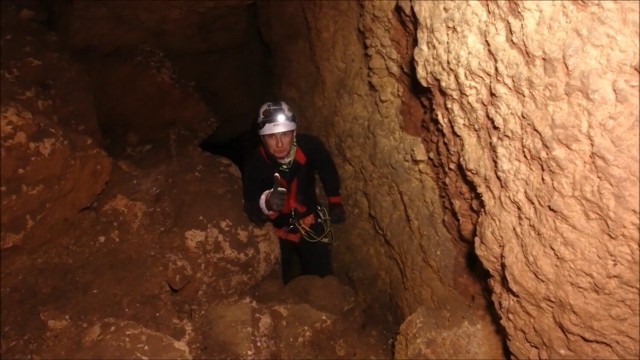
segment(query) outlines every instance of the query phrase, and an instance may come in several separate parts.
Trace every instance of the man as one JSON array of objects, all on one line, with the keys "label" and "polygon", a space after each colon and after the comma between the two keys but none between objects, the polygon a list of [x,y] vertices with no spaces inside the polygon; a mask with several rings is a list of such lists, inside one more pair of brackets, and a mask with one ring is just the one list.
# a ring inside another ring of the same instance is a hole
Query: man
[{"label": "man", "polygon": [[[329,242],[332,238],[331,223],[342,223],[346,218],[341,196],[339,175],[331,156],[320,139],[314,136],[296,133],[297,124],[294,113],[284,101],[266,102],[259,110],[257,128],[263,142],[254,154],[247,158],[243,173],[244,210],[252,221],[260,225],[270,221],[274,226],[280,245],[282,280],[285,285],[295,277],[293,263],[294,255],[298,256],[302,275],[316,275],[322,277],[333,274]],[[328,217],[326,210],[319,206],[315,188],[316,173],[319,177],[328,201]]]}]

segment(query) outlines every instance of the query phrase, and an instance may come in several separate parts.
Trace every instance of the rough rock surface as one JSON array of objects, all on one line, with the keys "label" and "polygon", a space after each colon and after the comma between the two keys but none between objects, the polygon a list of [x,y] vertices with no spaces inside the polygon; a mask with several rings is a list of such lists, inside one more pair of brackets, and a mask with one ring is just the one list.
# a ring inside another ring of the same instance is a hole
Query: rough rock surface
[{"label": "rough rock surface", "polygon": [[98,148],[91,139],[83,136],[65,133],[53,123],[45,118],[33,116],[30,112],[16,104],[10,103],[2,106],[1,112],[2,130],[2,218],[1,247],[6,248],[21,244],[29,246],[37,245],[42,242],[41,236],[49,227],[57,226],[67,220],[92,203],[95,197],[103,188],[108,179],[111,168],[111,161],[102,149]]},{"label": "rough rock surface", "polygon": [[[276,93],[295,107],[302,130],[320,134],[334,154],[342,174],[349,221],[337,227],[334,251],[341,279],[348,279],[372,306],[341,307],[334,294],[350,296],[335,283],[278,285],[276,274],[261,282],[274,260],[266,230],[244,224],[237,203],[226,195],[238,196],[238,176],[231,164],[203,157],[193,145],[192,120],[167,109],[175,90],[196,115],[206,113],[192,94],[156,81],[153,63],[127,64],[141,43],[170,52],[191,51],[180,64],[192,80],[209,68],[194,57],[237,38],[194,34],[195,28],[178,24],[206,24],[213,2],[172,2],[169,7],[141,1],[129,8],[103,2],[62,2],[61,29],[78,50],[105,54],[122,47],[100,66],[92,66],[101,116],[113,106],[128,120],[116,126],[134,128],[108,138],[118,161],[106,190],[67,224],[68,232],[50,230],[38,252],[22,252],[18,245],[2,252],[2,357],[70,357],[96,325],[114,320],[180,349],[186,344],[192,357],[235,356],[356,358],[388,357],[389,333],[376,333],[367,315],[380,320],[380,308],[393,307],[404,324],[397,339],[396,356],[447,357],[498,356],[496,329],[505,328],[510,355],[517,358],[638,358],[638,72],[638,2],[258,2],[256,7],[262,39],[269,46]],[[91,105],[75,113],[71,106],[46,105],[50,87],[44,69],[65,55],[30,56],[31,51],[52,45],[55,36],[7,37],[5,24],[31,24],[41,18],[38,13],[3,11],[3,113],[17,114],[63,139],[95,133]],[[235,83],[227,74],[201,80],[224,79],[215,96],[265,90],[243,72]],[[500,327],[484,313],[483,266],[488,270]],[[18,106],[5,106],[4,93],[14,79],[29,79],[13,98]],[[136,89],[159,95],[137,98],[126,92],[129,76]],[[85,350],[98,356],[106,342],[85,342]],[[86,88],[73,86],[68,96],[86,95]],[[148,133],[141,130],[158,116],[161,121]],[[15,145],[12,157],[23,156],[27,149]],[[127,338],[105,334],[114,346]],[[478,343],[460,340],[479,331]],[[3,114],[3,145],[23,136],[5,137]],[[221,335],[225,322],[236,336]],[[54,108],[59,118],[37,112]],[[9,46],[24,50],[4,57]],[[314,330],[301,333],[285,325]],[[3,211],[6,170],[3,162]],[[130,355],[139,344],[131,343]]]},{"label": "rough rock surface", "polygon": [[63,227],[66,221],[82,209],[90,205],[108,180],[111,168],[111,161],[99,146],[101,137],[97,125],[93,103],[86,75],[82,75],[79,65],[59,50],[59,42],[54,34],[44,31],[33,20],[37,14],[26,9],[18,14],[3,4],[0,74],[1,80],[2,184],[1,227],[0,244],[3,249],[17,245],[34,246],[40,244],[44,235],[52,227]]},{"label": "rough rock surface", "polygon": [[309,343],[316,342],[320,334],[330,332],[332,324],[337,320],[335,316],[321,312],[306,304],[291,304],[271,306],[260,306],[246,300],[234,302],[225,306],[214,306],[207,314],[207,321],[211,324],[209,332],[204,336],[209,339],[214,339],[218,347],[208,345],[206,358],[219,358],[223,356],[230,356],[234,358],[282,358],[293,359],[314,357],[309,353]]},{"label": "rough rock surface", "polygon": [[[344,197],[350,214],[348,226],[341,227],[339,235],[350,239],[342,251],[346,263],[358,264],[348,268],[349,276],[361,280],[374,274],[379,286],[393,293],[403,315],[408,316],[426,301],[435,305],[434,291],[442,295],[448,292],[443,281],[452,285],[456,250],[449,235],[439,221],[442,217],[435,183],[422,172],[428,172],[423,159],[414,159],[411,154],[423,148],[419,140],[404,133],[399,126],[397,108],[401,102],[397,97],[402,91],[395,77],[398,71],[391,59],[399,56],[391,45],[389,30],[392,26],[394,2],[376,4],[364,3],[364,19],[360,19],[360,8],[356,2],[333,4],[292,2],[265,5],[264,12],[284,14],[289,18],[309,22],[308,30],[296,31],[296,20],[286,26],[275,21],[261,23],[267,41],[275,50],[275,75],[282,78],[281,91],[300,115],[301,129],[320,134],[334,154],[344,181]],[[379,101],[372,97],[369,86],[386,91]],[[366,54],[358,34],[358,22],[365,31]],[[301,82],[313,91],[300,91],[296,84]],[[322,19],[342,19],[328,25]],[[429,282],[429,286],[412,286]],[[293,62],[296,58],[308,60]],[[349,258],[349,254],[360,254]]]},{"label": "rough rock surface", "polygon": [[459,312],[457,308],[453,306],[443,311],[429,311],[423,308],[419,310],[406,319],[400,328],[396,341],[394,359],[444,359],[451,358],[455,349],[455,359],[500,359],[505,358],[503,347],[500,337],[495,335],[495,329],[490,322],[483,318],[487,317],[486,312]]},{"label": "rough rock surface", "polygon": [[20,1],[24,6],[12,6],[12,1],[2,5],[2,19],[1,26],[3,35],[0,41],[2,56],[0,60],[2,67],[2,75],[0,85],[3,104],[14,102],[29,110],[36,117],[43,117],[61,127],[74,133],[86,135],[101,145],[101,133],[96,120],[96,110],[89,77],[82,65],[69,54],[59,36],[44,26],[47,16],[39,7],[28,7],[29,1]]},{"label": "rough rock surface", "polygon": [[212,305],[205,315],[207,327],[205,338],[206,349],[203,354],[207,358],[219,358],[224,354],[237,358],[283,358],[287,359],[316,358],[338,359],[385,358],[390,357],[390,334],[380,330],[371,317],[366,315],[367,305],[350,289],[333,276],[322,278],[311,276],[302,276],[295,279],[285,287],[281,286],[277,277],[272,277],[259,284],[249,292],[250,296]]},{"label": "rough rock surface", "polygon": [[[30,354],[46,354],[51,357],[82,356],[69,352],[82,336],[75,329],[89,326],[108,317],[135,322],[147,329],[170,337],[191,348],[192,354],[197,353],[201,315],[210,303],[244,291],[268,275],[277,262],[277,243],[270,228],[257,228],[249,223],[236,199],[240,196],[240,179],[236,168],[228,161],[203,154],[195,145],[191,153],[152,170],[137,168],[135,158],[117,162],[108,186],[91,207],[75,217],[67,233],[49,233],[49,242],[26,257],[21,253],[10,253],[3,257],[2,286],[3,355],[16,356],[30,348]],[[52,330],[42,326],[50,319],[45,314],[60,314],[50,320],[67,319],[68,326],[56,330],[56,336],[49,335]],[[43,321],[30,315],[40,313]],[[110,339],[98,347],[110,346]],[[131,347],[141,344],[131,340]]]},{"label": "rough rock surface", "polygon": [[[91,2],[75,1],[64,3],[54,2],[50,4],[58,30],[65,39],[69,47],[74,50],[98,50],[105,53],[116,51],[132,49],[144,44],[172,52],[187,53],[210,52],[236,46],[241,43],[251,40],[252,33],[249,0],[231,1],[174,1],[162,3],[155,1],[144,0],[126,4],[119,2],[104,2],[97,4]],[[222,32],[227,36],[210,36]]]},{"label": "rough rock surface", "polygon": [[105,141],[105,147],[113,158],[119,158],[132,148],[152,145],[160,157],[170,156],[172,151],[176,146],[175,134],[165,130],[174,128],[198,138],[203,138],[219,125],[218,123],[193,86],[178,77],[171,62],[161,50],[147,46],[141,46],[130,52],[105,57],[93,58],[84,62],[92,81],[92,88],[95,98],[95,107],[99,115],[98,119]]},{"label": "rough rock surface", "polygon": [[[506,2],[398,2],[327,3],[264,3],[261,26],[266,40],[274,50],[274,73],[283,80],[278,90],[299,113],[303,128],[322,135],[336,158],[343,176],[349,219],[342,258],[345,273],[360,286],[389,292],[403,319],[422,306],[441,309],[463,297],[471,304],[481,291],[469,279],[465,243],[473,242],[482,265],[490,271],[493,300],[508,335],[510,352],[517,357],[638,357],[638,4],[629,2]],[[271,20],[281,13],[292,20],[285,25]],[[419,83],[406,80],[406,76],[418,78]],[[419,36],[410,38],[412,28]]]},{"label": "rough rock surface", "polygon": [[[413,43],[411,21],[404,18],[412,10],[402,8],[394,2],[348,2],[332,3],[310,2],[265,3],[259,13],[267,13],[260,23],[265,39],[274,50],[274,72],[282,81],[280,91],[300,115],[300,126],[304,130],[320,134],[334,154],[344,182],[343,194],[349,214],[347,225],[338,227],[336,255],[341,270],[370,300],[384,308],[390,305],[397,310],[397,316],[401,321],[423,306],[435,312],[457,305],[456,312],[472,314],[477,310],[484,311],[486,304],[479,284],[465,262],[469,247],[457,233],[448,229],[443,220],[445,216],[437,182],[422,140],[416,133],[407,131],[407,124],[422,129],[422,121],[426,118],[421,100],[412,95],[414,88],[410,78]],[[293,20],[285,25],[272,20],[277,13]],[[487,329],[494,328],[492,319],[488,316],[479,318]],[[447,348],[449,357],[463,356],[460,348]],[[497,332],[488,331],[486,336],[494,336],[499,343]],[[454,160],[445,164],[455,169]],[[300,82],[305,84],[304,91],[300,90]]]},{"label": "rough rock surface", "polygon": [[[50,226],[40,233],[38,246],[26,246],[27,242],[2,250],[1,296],[2,335],[0,339],[0,357],[9,358],[211,358],[211,353],[223,358],[236,357],[239,349],[226,347],[227,343],[243,344],[247,335],[252,339],[264,338],[265,354],[277,354],[281,358],[321,357],[326,358],[389,358],[390,352],[389,334],[379,330],[379,323],[364,315],[365,305],[360,301],[356,307],[354,294],[336,279],[298,278],[292,288],[284,288],[276,270],[277,242],[269,226],[259,228],[248,222],[242,210],[240,172],[230,161],[204,153],[198,148],[198,129],[190,115],[205,113],[198,97],[182,92],[184,111],[174,113],[174,122],[157,124],[164,136],[149,142],[125,141],[111,148],[120,155],[113,162],[106,187],[100,174],[84,174],[69,192],[70,196],[50,209],[54,215],[66,215],[64,227]],[[3,97],[3,176],[3,202],[5,189],[13,190],[14,185],[29,184],[56,167],[41,166],[38,173],[26,172],[19,178],[10,177],[30,161],[31,150],[59,155],[54,145],[68,143],[65,161],[77,161],[73,156],[94,148],[110,165],[111,161],[96,145],[97,141],[75,142],[90,139],[74,130],[97,129],[94,116],[79,116],[66,125],[53,123],[37,113],[43,109],[31,98],[19,106]],[[29,29],[19,36],[13,30],[32,26],[35,13],[25,13],[24,22],[5,22],[4,15],[18,17],[20,7],[3,2],[3,39],[10,34],[18,47],[31,40],[34,59],[46,50]],[[224,336],[209,336],[220,321],[212,322],[212,314],[221,314],[241,325],[253,324],[253,314],[233,320],[240,312],[227,310],[241,307],[248,302],[270,314],[272,321],[234,333],[223,327]],[[159,94],[147,98],[149,109],[163,109],[162,100],[176,94],[174,86],[160,87],[148,70],[137,67],[141,74],[131,71],[132,78],[147,78],[147,87],[137,85],[141,94]],[[68,82],[52,84],[51,93],[71,92],[93,95],[76,76],[79,72],[58,69],[60,77],[70,77]],[[119,97],[120,102],[106,99],[118,109],[130,109],[141,104],[136,97]],[[84,108],[71,102],[55,108],[50,118],[63,117],[65,109]],[[105,189],[90,196],[84,193],[82,184]],[[74,199],[76,195],[89,197],[81,212]],[[59,181],[63,183],[75,170],[71,167],[62,172]],[[41,134],[60,137],[60,142],[43,142]],[[16,77],[28,88],[35,85],[26,77]],[[33,222],[32,228],[46,223],[42,217]],[[6,211],[3,203],[3,232]],[[43,61],[45,67],[55,66]]]},{"label": "rough rock surface", "polygon": [[115,319],[107,318],[90,327],[86,332],[79,349],[70,354],[70,358],[89,359],[118,358],[123,359],[144,358],[151,359],[191,359],[189,348],[184,344],[166,335],[149,330],[137,323]]},{"label": "rough rock surface", "polygon": [[481,195],[483,206],[475,242],[478,255],[492,275],[493,300],[508,333],[509,349],[518,358],[592,357],[601,358],[635,358],[639,357],[638,157],[639,15],[638,2],[522,2],[499,3],[419,2],[414,5],[419,24],[416,64],[420,82],[433,89],[436,116],[448,139],[461,155],[460,164]]},{"label": "rough rock surface", "polygon": [[[252,0],[210,1],[151,1],[145,0],[127,3],[117,2],[55,1],[49,2],[54,17],[51,22],[69,48],[85,57],[97,55],[102,65],[115,65],[119,62],[119,67],[108,67],[102,82],[109,82],[109,73],[118,76],[131,76],[132,88],[118,88],[126,94],[133,93],[143,85],[137,82],[146,80],[146,74],[138,69],[126,70],[140,61],[121,61],[136,57],[141,47],[149,48],[162,53],[171,61],[180,78],[192,84],[202,96],[205,103],[215,110],[216,116],[224,126],[220,131],[231,136],[246,128],[255,118],[255,110],[265,100],[269,77],[267,51],[259,36],[255,24],[255,7]],[[163,107],[169,114],[157,113],[162,119],[180,109],[180,100],[189,99],[183,97],[176,99],[169,97]],[[140,104],[153,103],[149,99],[139,98]],[[113,62],[103,61],[105,53],[112,57]]]}]

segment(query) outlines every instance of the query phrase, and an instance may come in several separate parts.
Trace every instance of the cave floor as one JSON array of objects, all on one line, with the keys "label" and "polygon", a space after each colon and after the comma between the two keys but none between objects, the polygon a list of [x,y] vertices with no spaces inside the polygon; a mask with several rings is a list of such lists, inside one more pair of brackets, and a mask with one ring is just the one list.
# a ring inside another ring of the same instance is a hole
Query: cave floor
[{"label": "cave floor", "polygon": [[[215,289],[199,290],[195,284],[173,288],[167,273],[166,260],[172,248],[162,242],[157,231],[133,231],[137,214],[131,211],[106,211],[118,195],[132,193],[135,184],[120,167],[115,167],[110,183],[94,205],[84,210],[74,219],[49,229],[39,241],[42,245],[32,248],[14,247],[2,250],[1,305],[2,327],[1,350],[2,358],[77,358],[118,357],[124,358],[163,357],[193,358],[238,357],[319,358],[391,358],[395,329],[390,328],[387,316],[376,311],[337,278],[299,277],[285,287],[281,284],[277,263],[268,275],[251,286],[222,293]],[[171,228],[171,216],[150,215],[144,225],[150,229]],[[237,211],[237,199],[218,204],[224,212]],[[172,208],[170,214],[194,211],[187,202],[183,208]],[[234,273],[253,271],[250,263],[233,268]],[[229,327],[243,328],[247,331],[227,331]],[[266,329],[262,326],[264,317],[270,319]],[[214,314],[221,311],[225,313],[225,320]]]}]

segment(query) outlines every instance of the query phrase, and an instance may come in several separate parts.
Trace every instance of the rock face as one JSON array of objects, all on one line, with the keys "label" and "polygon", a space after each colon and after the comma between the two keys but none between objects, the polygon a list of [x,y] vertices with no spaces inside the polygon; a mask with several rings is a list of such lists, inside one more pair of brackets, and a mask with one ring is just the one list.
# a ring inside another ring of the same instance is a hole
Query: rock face
[{"label": "rock face", "polygon": [[[446,211],[442,203],[436,168],[430,167],[431,155],[425,151],[426,131],[422,122],[429,119],[421,101],[413,92],[415,87],[411,81],[413,38],[411,34],[411,7],[404,8],[393,2],[333,3],[290,2],[265,4],[260,13],[265,15],[261,24],[266,40],[273,49],[276,76],[283,78],[279,90],[300,115],[301,129],[321,135],[335,156],[344,182],[344,197],[350,215],[346,226],[336,228],[338,248],[335,253],[341,268],[372,301],[395,307],[401,320],[421,309],[433,315],[452,307],[452,311],[470,316],[485,306],[482,290],[464,261],[469,249],[455,227],[452,232],[445,222]],[[490,316],[477,318],[485,329],[496,329]],[[286,25],[273,21],[275,14],[284,14],[293,21]],[[447,348],[449,358],[463,357],[461,348]],[[456,169],[455,158],[444,163],[446,169]],[[486,331],[486,337],[493,336],[496,343],[500,342],[496,331]],[[296,24],[304,19],[309,24],[299,28]],[[300,83],[305,83],[305,91],[300,91]],[[444,335],[455,337],[455,331]],[[329,24],[323,19],[334,19]]]},{"label": "rock face", "polygon": [[[342,259],[355,282],[389,290],[404,319],[423,306],[439,310],[461,298],[473,298],[473,286],[467,285],[463,244],[472,242],[483,266],[490,272],[493,300],[514,357],[638,357],[638,70],[638,4],[629,2],[580,3],[516,2],[505,3],[409,2],[356,3],[265,3],[262,25],[266,40],[274,50],[274,72],[281,76],[280,93],[301,115],[303,127],[325,138],[342,171],[350,220],[342,235],[350,239],[344,252],[358,255]],[[277,13],[293,19],[285,25],[272,21]],[[377,274],[378,279],[370,279],[361,268]],[[418,78],[419,83],[407,81],[406,76]],[[413,44],[410,31],[418,31]]]},{"label": "rock face", "polygon": [[188,347],[166,335],[149,330],[136,323],[109,318],[101,321],[88,329],[82,341],[82,347],[76,352],[69,356],[73,358],[131,358],[180,359],[191,359]]},{"label": "rock face", "polygon": [[481,312],[471,316],[466,312],[462,316],[456,309],[452,311],[431,312],[421,309],[408,317],[401,327],[395,345],[395,359],[445,359],[454,357],[458,359],[499,359],[505,357],[500,340],[490,322],[485,320],[486,314]]},{"label": "rock face", "polygon": [[[163,56],[144,56],[131,64],[111,57],[103,63],[104,78],[98,79],[103,92],[90,92],[83,75],[70,61],[56,68],[55,58],[69,60],[63,53],[36,61],[51,49],[40,43],[50,35],[35,22],[36,14],[20,4],[1,3],[3,12],[2,103],[2,237],[1,310],[2,325],[1,358],[163,358],[170,359],[247,357],[386,358],[390,355],[389,335],[377,331],[363,315],[363,303],[336,278],[298,277],[293,287],[284,289],[277,270],[278,244],[271,228],[251,225],[242,209],[240,172],[229,160],[202,152],[198,146],[203,123],[211,115],[196,93],[184,88],[170,76],[171,63]],[[52,110],[36,88],[47,72],[21,72],[33,64],[55,69],[62,81],[50,84],[50,94],[85,94],[85,98],[71,97],[76,102],[95,96],[125,120],[120,125],[139,135],[121,140],[108,135],[104,142],[117,157],[109,158],[91,135],[97,128],[95,118],[82,112],[95,107],[60,101],[54,96]],[[15,49],[29,49],[4,57],[5,41]],[[145,102],[136,97],[127,88],[126,78]],[[96,164],[104,164],[104,172],[94,171]],[[24,215],[33,222],[18,222]],[[160,60],[162,66],[154,67],[154,60]],[[10,232],[22,231],[19,238]],[[167,111],[172,104],[179,110]]]},{"label": "rock face", "polygon": [[[65,3],[52,3],[48,4],[53,14],[52,20],[70,48],[74,50],[98,50],[106,53],[117,50],[132,49],[144,44],[175,53],[193,53],[210,52],[237,46],[237,44],[253,39],[250,8],[247,6],[252,0],[228,1],[183,1],[163,3],[146,0],[128,4],[109,2],[98,4],[76,1]],[[210,36],[224,32],[227,36]]]},{"label": "rock face", "polygon": [[3,36],[1,41],[2,51],[1,70],[2,181],[1,229],[0,244],[3,249],[17,245],[34,246],[42,243],[43,236],[53,227],[60,227],[82,209],[90,205],[109,179],[111,161],[100,147],[101,140],[87,78],[82,72],[79,65],[62,52],[56,36],[43,30],[31,20],[36,14],[27,10],[18,15],[4,7],[2,17]]},{"label": "rock face", "polygon": [[483,211],[478,221],[477,252],[492,276],[493,299],[509,335],[509,348],[516,357],[560,357],[633,358],[639,355],[638,272],[638,57],[638,3],[543,3],[510,3],[508,7],[497,3],[420,3],[414,7],[420,24],[416,54],[418,77],[424,85],[434,89],[436,116],[450,139],[456,139],[461,156],[461,165],[482,196]]},{"label": "rock face", "polygon": [[[263,22],[265,38],[274,49],[275,76],[282,77],[281,92],[299,114],[302,131],[319,133],[335,155],[344,183],[344,195],[350,215],[348,226],[339,229],[338,236],[349,239],[341,253],[361,254],[344,262],[358,265],[350,266],[349,276],[365,280],[374,273],[379,286],[392,293],[403,316],[408,316],[426,302],[435,306],[435,299],[449,292],[445,283],[453,285],[456,251],[454,240],[442,225],[442,213],[435,183],[422,172],[429,172],[423,159],[412,159],[414,149],[423,149],[420,140],[403,133],[399,126],[397,109],[401,103],[397,96],[403,91],[396,79],[402,72],[392,59],[399,56],[393,47],[382,46],[392,44],[393,10],[395,3],[389,2],[376,6],[365,2],[362,17],[357,3],[349,2],[328,5],[294,2],[289,4],[271,4],[261,10],[273,18],[277,12],[293,19],[306,19],[310,24],[307,30],[296,31],[277,22]],[[370,91],[369,85],[387,92],[378,103]],[[363,35],[368,48],[366,54],[358,34],[358,21],[365,30]],[[329,28],[321,19],[338,19]],[[312,90],[298,91],[300,82]],[[430,283],[429,287],[412,285]],[[293,62],[295,58],[308,60]],[[298,64],[289,68],[288,63]],[[306,68],[305,63],[315,64]]]},{"label": "rock face", "polygon": [[214,116],[192,84],[178,77],[171,62],[161,50],[147,46],[140,46],[129,52],[85,61],[85,67],[90,75],[100,127],[105,141],[105,147],[113,158],[120,158],[133,148],[152,145],[158,157],[171,156],[176,147],[174,134],[166,129],[178,128],[198,138],[203,138],[220,124]]},{"label": "rock face", "polygon": [[111,162],[104,152],[95,145],[91,138],[78,135],[68,135],[48,119],[40,117],[35,118],[30,112],[15,104],[3,104],[1,117],[2,125],[2,219],[1,245],[3,249],[21,244],[31,246],[42,242],[39,237],[49,228],[69,219],[93,202],[96,195],[102,190],[111,170]]},{"label": "rock face", "polygon": [[319,358],[334,359],[387,358],[391,355],[379,351],[384,343],[386,334],[377,333],[370,325],[362,311],[362,302],[355,296],[354,292],[342,284],[336,277],[330,276],[323,278],[312,276],[302,276],[295,279],[284,288],[280,285],[273,287],[274,283],[270,280],[261,285],[255,293],[261,295],[250,298],[241,298],[215,304],[209,307],[204,315],[205,331],[202,344],[206,349],[202,354],[204,358],[279,358],[286,359]]},{"label": "rock face", "polygon": [[[266,49],[261,41],[255,25],[255,7],[252,0],[228,1],[178,1],[162,2],[145,0],[131,3],[70,1],[66,2],[47,2],[52,14],[51,22],[70,49],[86,57],[97,56],[100,63],[106,65],[118,63],[118,67],[108,66],[101,80],[109,82],[109,75],[132,76],[132,87],[120,89],[123,97],[140,88],[138,81],[143,81],[148,73],[129,71],[138,61],[122,61],[123,59],[136,57],[140,47],[150,48],[165,54],[182,80],[192,83],[202,96],[205,103],[213,109],[224,126],[220,131],[230,135],[237,134],[255,118],[254,112],[268,96],[269,72]],[[176,99],[170,99],[166,102],[168,113],[160,117],[164,118],[181,107]],[[152,99],[138,98],[139,104],[154,103]],[[110,62],[105,60],[104,55],[113,56]],[[102,89],[100,84],[96,84],[96,90]],[[169,104],[175,104],[172,110]]]},{"label": "rock face", "polygon": [[[152,67],[156,62],[177,64],[175,74],[197,82],[196,90],[211,91],[212,104],[240,109],[233,97],[246,92],[254,100],[268,92],[255,73],[240,71],[260,61],[262,41],[268,46],[275,93],[294,107],[301,129],[323,137],[341,170],[349,221],[334,228],[337,271],[374,305],[394,308],[403,323],[396,339],[395,357],[476,358],[639,358],[638,151],[639,6],[637,2],[256,2],[139,2],[126,8],[115,2],[54,2],[55,22],[71,48],[82,51],[93,78],[91,90],[73,62],[56,49],[56,36],[40,31],[37,36],[6,32],[13,24],[29,31],[39,13],[2,11],[2,285],[2,357],[102,357],[109,347],[123,357],[212,357],[353,358],[382,357],[378,347],[358,348],[366,322],[352,295],[337,282],[294,282],[287,290],[274,285],[266,297],[261,282],[276,263],[276,244],[268,230],[250,226],[240,209],[239,173],[230,163],[198,152],[194,138],[210,114],[195,93],[163,78],[169,66]],[[114,125],[105,142],[117,159],[111,170],[96,123],[95,107],[104,115],[101,130]],[[23,254],[7,251],[38,238],[47,245]],[[153,338],[154,347],[137,354],[131,344]],[[261,37],[247,37],[255,12]],[[246,41],[260,44],[234,53],[234,43]],[[394,341],[367,330],[367,340]],[[87,94],[93,90],[101,99],[95,105]],[[489,304],[482,285],[488,275]],[[136,98],[134,89],[148,91],[143,99]],[[68,225],[68,231],[57,231],[49,225]],[[508,354],[502,353],[501,339],[507,339]],[[136,62],[139,49],[152,50]],[[227,36],[209,36],[222,28]]]}]

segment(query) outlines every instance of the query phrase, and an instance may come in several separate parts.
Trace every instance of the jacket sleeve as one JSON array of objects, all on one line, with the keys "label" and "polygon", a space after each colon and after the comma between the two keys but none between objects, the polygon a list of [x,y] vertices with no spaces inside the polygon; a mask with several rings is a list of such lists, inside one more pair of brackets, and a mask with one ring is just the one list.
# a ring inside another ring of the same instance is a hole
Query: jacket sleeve
[{"label": "jacket sleeve", "polygon": [[251,221],[256,224],[261,225],[265,224],[268,220],[268,216],[261,210],[259,203],[262,193],[269,188],[269,184],[264,183],[263,165],[258,152],[248,157],[245,163],[244,169],[242,173],[243,195],[243,208],[249,219]]},{"label": "jacket sleeve", "polygon": [[335,164],[331,155],[321,140],[315,137],[311,137],[310,142],[313,148],[312,152],[315,158],[316,168],[329,204],[342,203],[342,199],[340,191],[340,178]]}]

